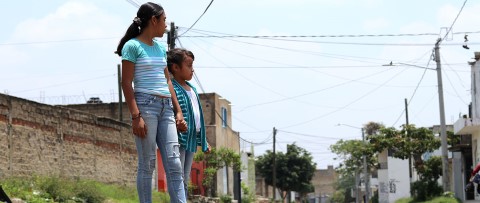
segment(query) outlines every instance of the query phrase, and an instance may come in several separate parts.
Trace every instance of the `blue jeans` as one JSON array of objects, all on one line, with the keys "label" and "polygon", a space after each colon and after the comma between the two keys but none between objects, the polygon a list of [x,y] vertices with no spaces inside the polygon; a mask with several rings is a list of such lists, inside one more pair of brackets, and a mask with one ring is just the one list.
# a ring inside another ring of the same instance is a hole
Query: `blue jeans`
[{"label": "blue jeans", "polygon": [[137,149],[138,157],[137,186],[137,190],[139,197],[141,203],[152,203],[152,177],[156,162],[156,145],[160,150],[160,152],[167,179],[167,185],[171,203],[186,203],[186,200],[182,175],[182,166],[180,160],[179,146],[171,98],[164,98],[142,93],[135,93],[136,102],[143,119],[147,127],[147,133],[145,138],[140,138],[135,135],[135,141]]},{"label": "blue jeans", "polygon": [[190,180],[190,176],[193,160],[195,152],[186,151],[184,148],[180,147],[180,158],[183,168],[183,173],[184,185],[185,195],[188,199],[188,185]]}]

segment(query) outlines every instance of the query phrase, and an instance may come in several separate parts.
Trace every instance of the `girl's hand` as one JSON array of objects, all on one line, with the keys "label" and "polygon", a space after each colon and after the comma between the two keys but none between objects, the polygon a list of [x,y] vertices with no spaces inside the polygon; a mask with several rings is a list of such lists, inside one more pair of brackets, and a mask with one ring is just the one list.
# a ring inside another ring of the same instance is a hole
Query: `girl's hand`
[{"label": "girl's hand", "polygon": [[138,137],[143,138],[145,138],[147,133],[147,126],[146,126],[144,121],[142,117],[140,115],[139,117],[133,120],[132,123],[133,134]]},{"label": "girl's hand", "polygon": [[176,126],[178,131],[181,132],[185,132],[189,129],[188,128],[186,121],[184,119],[182,114],[181,113],[177,113],[176,116]]},{"label": "girl's hand", "polygon": [[211,147],[209,143],[207,143],[207,151],[206,149],[205,153],[208,154],[211,152]]}]

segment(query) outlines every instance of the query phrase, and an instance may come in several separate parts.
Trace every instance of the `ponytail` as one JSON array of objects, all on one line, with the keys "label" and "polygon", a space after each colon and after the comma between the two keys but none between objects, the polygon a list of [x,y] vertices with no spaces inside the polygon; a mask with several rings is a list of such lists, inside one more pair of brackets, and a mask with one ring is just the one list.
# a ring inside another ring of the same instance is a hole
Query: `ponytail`
[{"label": "ponytail", "polygon": [[117,49],[115,53],[119,55],[120,56],[122,56],[122,50],[125,43],[131,39],[136,37],[141,33],[141,29],[139,29],[139,27],[134,21],[129,27],[126,32],[124,36],[120,41],[118,45]]},{"label": "ponytail", "polygon": [[161,15],[164,11],[164,10],[160,5],[153,3],[149,2],[141,5],[137,13],[137,17],[135,17],[132,23],[127,30],[125,34],[120,41],[115,52],[117,54],[122,57],[122,50],[126,42],[133,38],[137,37],[148,24],[152,16],[157,16]]}]

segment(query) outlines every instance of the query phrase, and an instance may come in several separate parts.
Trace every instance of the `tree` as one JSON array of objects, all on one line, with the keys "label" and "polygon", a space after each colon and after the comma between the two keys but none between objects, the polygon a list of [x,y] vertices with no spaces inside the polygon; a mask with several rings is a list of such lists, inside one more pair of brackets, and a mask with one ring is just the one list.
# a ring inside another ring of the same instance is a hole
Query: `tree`
[{"label": "tree", "polygon": [[207,188],[207,194],[211,196],[215,196],[214,183],[215,176],[218,170],[226,166],[228,167],[232,167],[234,171],[239,172],[242,170],[241,160],[240,159],[240,155],[231,149],[225,148],[212,148],[210,153],[197,152],[195,155],[194,160],[198,162],[201,161],[206,161],[206,167],[204,171],[204,178],[201,183]]},{"label": "tree", "polygon": [[[316,165],[313,161],[313,159],[309,152],[293,143],[293,144],[287,146],[287,153],[279,152],[275,154],[277,170],[276,171],[276,187],[282,191],[282,199],[285,199],[286,195],[291,191],[295,191],[299,193],[304,197],[308,192],[313,192],[314,186],[310,183],[316,169]],[[273,163],[273,153],[269,150],[263,155],[258,157],[256,164],[256,170],[261,176],[265,178],[265,182],[270,185],[273,185],[273,176],[272,178],[273,171],[272,167]]]},{"label": "tree", "polygon": [[440,147],[441,144],[439,139],[435,137],[432,131],[424,127],[416,128],[415,125],[403,125],[401,130],[397,130],[393,127],[387,128],[382,128],[379,134],[373,136],[369,136],[370,143],[372,144],[375,152],[381,152],[386,149],[391,150],[394,157],[402,159],[407,159],[412,155],[414,159],[414,166],[417,170],[423,165],[423,161],[421,157],[424,153],[428,152],[432,152]]}]

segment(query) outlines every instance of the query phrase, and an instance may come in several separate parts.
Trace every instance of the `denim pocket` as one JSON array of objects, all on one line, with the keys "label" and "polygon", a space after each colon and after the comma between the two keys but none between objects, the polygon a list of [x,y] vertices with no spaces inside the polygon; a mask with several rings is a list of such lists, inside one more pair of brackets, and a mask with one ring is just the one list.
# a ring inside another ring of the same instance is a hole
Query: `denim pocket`
[{"label": "denim pocket", "polygon": [[146,106],[147,106],[153,103],[153,102],[155,98],[156,97],[147,94],[141,93],[136,93],[135,96],[135,98],[137,105]]}]

